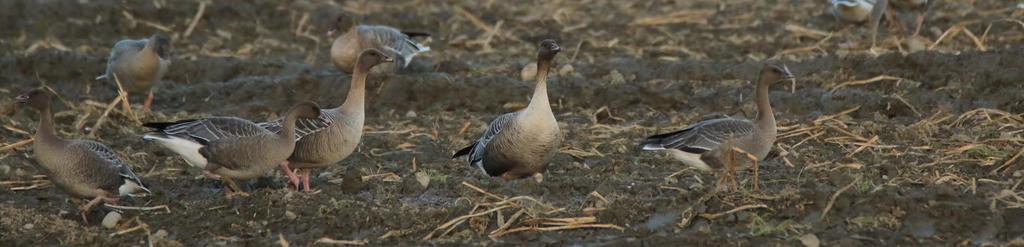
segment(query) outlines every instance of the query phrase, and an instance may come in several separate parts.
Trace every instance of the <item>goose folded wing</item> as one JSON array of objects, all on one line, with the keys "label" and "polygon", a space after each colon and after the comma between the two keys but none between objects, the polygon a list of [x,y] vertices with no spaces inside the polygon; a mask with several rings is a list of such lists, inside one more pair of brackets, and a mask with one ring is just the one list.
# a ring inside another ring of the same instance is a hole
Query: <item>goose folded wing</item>
[{"label": "goose folded wing", "polygon": [[120,177],[133,181],[148,192],[140,178],[132,171],[130,164],[122,159],[114,151],[104,144],[93,141],[83,140],[79,140],[72,144],[90,152],[107,164],[111,165],[113,169],[116,169]]},{"label": "goose folded wing", "polygon": [[736,138],[753,134],[754,130],[754,126],[752,122],[742,119],[725,118],[710,120],[698,123],[683,130],[666,134],[655,136],[661,140],[657,141],[665,148],[671,148],[693,153],[702,153],[716,149],[725,141]]},{"label": "goose folded wing", "polygon": [[186,120],[173,123],[160,127],[160,132],[169,135],[188,137],[198,142],[203,144],[226,138],[253,136],[266,133],[266,130],[247,120],[230,117],[215,117],[195,120]]},{"label": "goose folded wing", "polygon": [[[304,137],[328,128],[333,124],[333,115],[329,112],[322,109],[318,118],[297,118],[295,124],[295,137],[296,141],[300,140]],[[268,122],[258,123],[258,127],[265,129],[276,134],[283,130],[283,126],[284,118],[280,118],[276,120]]]},{"label": "goose folded wing", "polygon": [[485,147],[498,135],[509,126],[509,125],[516,117],[521,112],[511,112],[499,116],[492,121],[483,135],[476,141],[470,154],[470,163],[474,164],[481,161],[484,156]]},{"label": "goose folded wing", "polygon": [[387,50],[396,54],[401,58],[403,65],[401,66],[407,66],[416,54],[422,52],[429,51],[429,48],[422,45],[413,40],[407,35],[394,28],[383,26],[365,26],[360,29],[360,36],[364,37],[380,45]]}]

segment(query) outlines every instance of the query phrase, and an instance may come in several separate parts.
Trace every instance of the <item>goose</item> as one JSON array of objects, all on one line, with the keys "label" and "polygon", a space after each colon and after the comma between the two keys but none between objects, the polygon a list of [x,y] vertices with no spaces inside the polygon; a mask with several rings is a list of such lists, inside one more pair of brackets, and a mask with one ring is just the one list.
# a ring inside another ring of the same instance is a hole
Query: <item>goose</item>
[{"label": "goose", "polygon": [[98,80],[108,80],[115,84],[115,78],[121,82],[124,90],[130,93],[139,93],[148,91],[148,95],[143,107],[145,109],[150,109],[154,98],[153,84],[161,79],[167,71],[170,64],[170,38],[161,34],[156,34],[146,39],[133,40],[129,39],[118,41],[112,49],[107,62],[107,67],[104,74],[94,78]]},{"label": "goose", "polygon": [[35,153],[35,159],[46,172],[48,176],[57,187],[74,197],[89,199],[87,203],[79,207],[79,211],[86,222],[86,213],[102,202],[110,204],[116,204],[122,196],[141,196],[152,193],[132,170],[130,164],[122,159],[107,145],[95,141],[82,139],[68,140],[62,139],[55,134],[53,119],[50,107],[51,96],[48,92],[36,89],[18,96],[16,101],[38,111],[41,119],[39,126],[34,135],[33,149]]},{"label": "goose", "polygon": [[761,160],[766,157],[776,139],[777,133],[776,121],[770,104],[768,95],[770,86],[780,81],[792,79],[792,75],[786,67],[780,68],[773,65],[765,65],[761,71],[755,93],[755,102],[757,106],[758,114],[754,121],[738,118],[722,118],[703,121],[693,124],[682,130],[650,136],[641,142],[641,149],[645,151],[667,151],[672,157],[681,161],[685,164],[703,171],[709,171],[712,169],[701,159],[702,155],[720,156],[725,153],[721,149],[734,147],[739,148]]},{"label": "goose", "polygon": [[[383,52],[371,48],[361,52],[352,79],[345,102],[336,108],[321,110],[319,118],[299,120],[295,132],[297,141],[295,149],[286,162],[280,165],[281,169],[289,178],[295,189],[299,189],[299,179],[291,169],[302,169],[302,190],[310,192],[310,174],[312,168],[322,168],[347,158],[354,151],[361,139],[365,117],[365,87],[367,76],[373,67],[381,64],[395,62]],[[281,131],[285,119],[279,119],[269,122],[259,123],[258,126],[276,133]]]},{"label": "goose", "polygon": [[358,25],[354,19],[343,13],[338,15],[333,27],[327,32],[327,37],[339,32],[344,32],[333,41],[330,52],[332,62],[339,69],[347,73],[352,73],[357,63],[359,54],[366,49],[377,49],[399,61],[389,66],[380,66],[373,72],[398,72],[407,67],[417,54],[429,51],[430,48],[416,42],[410,37],[423,36],[429,36],[429,34],[413,32],[404,32],[392,27],[380,25]]},{"label": "goose", "polygon": [[180,155],[191,165],[203,168],[203,174],[209,178],[223,180],[227,186],[227,197],[247,196],[233,180],[238,179],[251,179],[262,175],[279,163],[285,162],[295,147],[295,122],[301,118],[319,118],[320,109],[315,103],[303,102],[294,106],[288,111],[280,131],[276,133],[260,127],[255,123],[244,119],[232,117],[213,117],[172,122],[156,122],[146,123],[142,126],[155,129],[142,137],[146,140],[154,141]]},{"label": "goose", "polygon": [[456,152],[452,158],[466,156],[471,166],[478,167],[485,174],[493,177],[498,176],[507,181],[533,176],[537,182],[543,182],[543,174],[549,162],[560,146],[562,139],[559,127],[550,107],[547,90],[547,76],[552,65],[554,57],[562,50],[554,41],[549,39],[541,42],[537,58],[538,70],[534,92],[529,104],[525,109],[501,115],[492,121],[482,136],[472,144]]}]

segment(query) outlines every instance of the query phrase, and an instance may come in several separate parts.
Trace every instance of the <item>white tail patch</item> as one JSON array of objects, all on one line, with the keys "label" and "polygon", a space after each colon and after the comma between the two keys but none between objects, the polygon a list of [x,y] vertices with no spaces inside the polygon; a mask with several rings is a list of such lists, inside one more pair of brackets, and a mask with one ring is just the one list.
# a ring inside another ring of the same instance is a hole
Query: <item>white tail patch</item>
[{"label": "white tail patch", "polygon": [[711,170],[710,166],[705,163],[701,158],[701,154],[690,153],[675,149],[664,149],[667,150],[671,157],[681,161],[685,164],[695,168],[699,170],[706,172]]},{"label": "white tail patch", "polygon": [[118,191],[120,196],[125,196],[140,197],[151,192],[147,188],[143,187],[137,183],[133,180],[129,179],[124,179],[124,184],[118,187]]},{"label": "white tail patch", "polygon": [[645,144],[642,148],[642,150],[647,151],[665,150],[665,149],[662,145],[658,144]]},{"label": "white tail patch", "polygon": [[479,162],[474,162],[473,165],[474,166],[478,167],[485,176],[490,176],[490,175],[483,166],[482,161],[477,161]]},{"label": "white tail patch", "polygon": [[143,140],[154,141],[166,148],[167,148],[181,156],[190,166],[196,167],[204,170],[207,163],[206,158],[199,154],[199,150],[203,145],[191,140],[173,136],[167,136],[147,134],[143,136]]}]

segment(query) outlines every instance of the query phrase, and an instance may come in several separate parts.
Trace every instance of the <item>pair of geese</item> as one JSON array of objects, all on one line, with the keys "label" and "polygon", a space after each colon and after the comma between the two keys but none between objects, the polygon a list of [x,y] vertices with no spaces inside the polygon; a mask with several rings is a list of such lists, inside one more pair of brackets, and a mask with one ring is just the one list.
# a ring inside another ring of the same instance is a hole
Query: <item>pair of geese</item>
[{"label": "pair of geese", "polygon": [[[156,142],[183,157],[190,165],[202,168],[205,176],[226,182],[228,196],[246,195],[233,180],[254,178],[278,167],[287,175],[293,188],[309,190],[310,169],[324,167],[342,160],[353,152],[361,137],[364,120],[365,80],[371,69],[378,65],[395,61],[390,55],[398,55],[403,63],[392,68],[404,67],[415,53],[425,50],[396,29],[380,26],[349,25],[348,33],[338,38],[331,49],[335,65],[344,64],[337,59],[339,39],[359,40],[349,44],[363,49],[355,59],[352,82],[345,102],[337,108],[321,109],[314,103],[304,102],[294,105],[283,118],[268,122],[258,123],[235,117],[213,117],[143,125],[155,129],[145,135],[144,139]],[[458,151],[453,158],[467,156],[470,164],[482,170],[485,174],[509,180],[531,177],[541,180],[548,163],[561,146],[562,136],[551,109],[546,88],[548,74],[555,56],[562,50],[552,39],[540,42],[536,85],[529,105],[521,110],[501,115],[491,122],[483,135],[471,145]],[[34,90],[18,97],[17,101],[39,111],[42,120],[34,136],[36,159],[58,187],[75,197],[91,199],[79,208],[82,215],[100,202],[115,203],[122,197],[150,192],[130,169],[130,165],[104,144],[88,140],[63,140],[55,135],[50,107],[51,95],[46,91]],[[787,69],[766,65],[761,71],[756,93],[759,116],[753,121],[735,118],[716,119],[697,123],[679,131],[648,137],[641,145],[643,150],[666,150],[686,164],[705,170],[711,169],[701,159],[701,155],[716,154],[723,146],[738,147],[762,160],[769,152],[776,136],[775,120],[768,99],[768,86],[793,77]],[[393,47],[379,49],[382,43],[366,42],[381,37],[404,37],[398,45],[411,44],[411,56]],[[159,58],[157,37],[146,42],[140,54],[153,51]],[[292,170],[297,168],[303,172],[301,181]],[[351,23],[340,19],[338,23]]]}]

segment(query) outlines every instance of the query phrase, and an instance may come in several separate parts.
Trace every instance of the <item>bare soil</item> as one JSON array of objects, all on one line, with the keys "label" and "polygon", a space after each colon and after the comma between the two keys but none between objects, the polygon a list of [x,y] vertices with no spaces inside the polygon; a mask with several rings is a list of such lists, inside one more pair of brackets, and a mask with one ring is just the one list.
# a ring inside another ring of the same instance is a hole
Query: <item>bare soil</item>
[{"label": "bare soil", "polygon": [[[167,206],[167,210],[124,210],[125,217],[115,230],[98,225],[110,208],[96,209],[84,223],[75,212],[79,203],[46,183],[32,157],[31,144],[0,152],[0,242],[4,245],[156,245],[160,246],[313,244],[320,239],[350,240],[371,245],[585,245],[589,246],[768,245],[795,246],[813,238],[828,246],[1021,244],[1024,237],[1024,157],[1024,86],[1023,11],[1010,1],[951,0],[939,2],[918,39],[883,23],[879,48],[869,52],[865,26],[836,24],[824,1],[384,1],[279,1],[219,2],[209,4],[189,35],[185,34],[200,7],[198,2],[85,0],[76,1],[0,1],[0,148],[29,138],[39,121],[35,112],[15,106],[14,96],[27,89],[48,85],[60,96],[55,111],[61,137],[92,138],[107,143],[132,163],[155,194],[144,198],[125,198],[122,206]],[[225,199],[220,182],[207,179],[169,151],[140,139],[145,130],[118,106],[97,126],[107,104],[117,97],[116,86],[92,79],[103,71],[110,47],[116,40],[165,33],[172,37],[174,62],[158,89],[152,112],[135,111],[141,121],[162,121],[214,115],[238,116],[256,120],[272,119],[298,100],[314,100],[327,107],[342,104],[351,77],[335,69],[327,60],[330,40],[322,35],[334,14],[342,10],[360,14],[363,21],[431,33],[431,52],[419,56],[408,73],[370,77],[366,134],[356,154],[314,176],[317,193],[291,193],[278,173],[247,183],[251,197]],[[760,166],[756,191],[751,170],[738,173],[739,190],[719,188],[720,173],[699,173],[661,154],[637,151],[636,143],[647,135],[678,129],[698,120],[727,115],[753,117],[752,81],[764,62],[787,65],[799,78],[793,83],[780,83],[770,94],[781,129],[776,148]],[[541,184],[528,180],[505,183],[449,156],[477,137],[493,117],[526,105],[532,83],[519,80],[519,69],[534,58],[537,41],[553,37],[564,47],[548,90],[566,139]],[[535,226],[528,219],[589,217],[617,228],[531,230],[490,237],[506,220],[514,227]],[[435,232],[445,222],[486,209],[503,197],[523,196],[507,207]],[[349,167],[367,177],[364,187],[347,194],[341,185]],[[498,195],[498,200],[472,189],[469,184]]]}]

